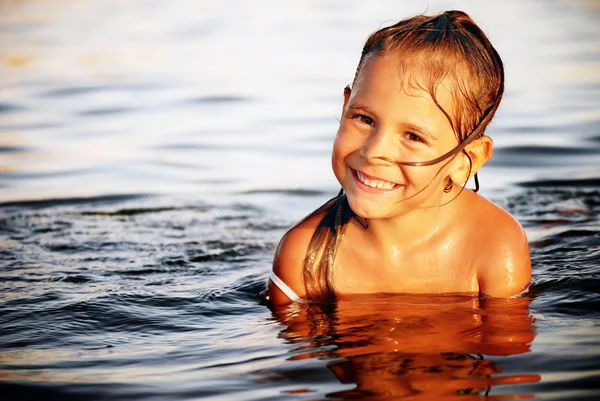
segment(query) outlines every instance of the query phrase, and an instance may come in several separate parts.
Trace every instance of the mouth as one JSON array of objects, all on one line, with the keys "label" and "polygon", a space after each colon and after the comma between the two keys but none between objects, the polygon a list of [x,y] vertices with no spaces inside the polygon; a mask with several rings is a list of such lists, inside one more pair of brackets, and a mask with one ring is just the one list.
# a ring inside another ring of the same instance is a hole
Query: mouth
[{"label": "mouth", "polygon": [[353,176],[358,183],[360,187],[364,188],[371,191],[380,192],[386,192],[391,191],[399,187],[399,184],[388,181],[382,180],[378,178],[374,177],[353,169],[351,169]]}]

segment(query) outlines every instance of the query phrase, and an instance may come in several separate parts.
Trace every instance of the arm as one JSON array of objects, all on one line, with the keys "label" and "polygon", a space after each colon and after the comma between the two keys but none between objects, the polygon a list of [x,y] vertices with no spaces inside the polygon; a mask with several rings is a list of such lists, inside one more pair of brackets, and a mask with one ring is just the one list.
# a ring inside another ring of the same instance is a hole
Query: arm
[{"label": "arm", "polygon": [[[322,217],[322,213],[317,213],[300,223],[285,234],[279,244],[274,256],[273,267],[273,272],[302,299],[306,299],[307,294],[304,282],[304,262],[309,244],[318,224]],[[268,294],[270,302],[274,305],[287,305],[292,301],[269,279],[268,286]]]}]

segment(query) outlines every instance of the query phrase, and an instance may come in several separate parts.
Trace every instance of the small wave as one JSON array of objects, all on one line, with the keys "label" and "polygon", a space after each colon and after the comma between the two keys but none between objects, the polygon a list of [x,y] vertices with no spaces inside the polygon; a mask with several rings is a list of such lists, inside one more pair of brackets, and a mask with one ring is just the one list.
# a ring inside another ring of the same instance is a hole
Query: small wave
[{"label": "small wave", "polygon": [[501,132],[514,133],[524,134],[525,133],[539,133],[548,132],[556,129],[556,127],[547,126],[543,126],[539,125],[540,126],[517,126],[501,128],[500,130]]},{"label": "small wave", "polygon": [[254,190],[250,190],[238,192],[241,194],[277,194],[293,196],[305,196],[310,197],[317,196],[321,196],[326,194],[326,192],[321,190],[312,189],[258,189]]},{"label": "small wave", "polygon": [[600,142],[600,135],[596,136],[594,136],[586,138],[586,140],[593,142]]},{"label": "small wave", "polygon": [[62,276],[57,278],[51,281],[66,283],[77,284],[85,284],[95,281],[92,277],[84,275],[76,274],[74,275],[70,274],[68,275]]},{"label": "small wave", "polygon": [[204,318],[212,318],[220,316],[234,316],[245,315],[252,311],[256,311],[262,309],[260,302],[259,292],[264,290],[264,284],[260,291],[257,289],[256,293],[242,293],[236,289],[230,288],[215,288],[210,291],[206,291],[201,294],[197,301],[205,307],[201,310],[196,313]]},{"label": "small wave", "polygon": [[552,146],[511,146],[499,148],[494,150],[495,155],[529,155],[542,157],[557,156],[584,155],[591,155],[600,153],[600,149],[593,148]]},{"label": "small wave", "polygon": [[115,274],[121,277],[148,277],[152,275],[171,274],[180,276],[181,275],[193,274],[195,276],[203,276],[215,274],[214,270],[208,267],[200,268],[194,267],[187,261],[183,259],[172,259],[166,258],[155,265],[146,265],[140,268],[134,268],[118,270],[110,274]]},{"label": "small wave", "polygon": [[570,284],[572,285],[562,287],[558,285],[537,288],[538,293],[535,297],[536,310],[540,312],[546,317],[555,316],[565,316],[597,319],[598,310],[600,310],[600,295],[596,292],[588,292],[594,289],[574,288],[575,283]]},{"label": "small wave", "polygon": [[85,216],[132,216],[146,214],[162,213],[163,212],[179,210],[181,208],[169,207],[157,207],[153,208],[141,208],[121,209],[113,212],[109,211],[84,211],[79,213],[80,215]]},{"label": "small wave", "polygon": [[188,261],[193,264],[199,263],[204,264],[208,262],[214,262],[237,263],[255,260],[262,257],[265,253],[273,251],[273,244],[265,243],[238,243],[234,242],[228,243],[224,243],[220,241],[207,241],[204,245],[205,249],[193,249],[188,252]]},{"label": "small wave", "polygon": [[252,231],[261,232],[259,231],[268,232],[272,232],[276,230],[285,230],[291,228],[288,221],[283,222],[264,221],[266,222],[254,223],[250,223],[246,225],[246,228]]},{"label": "small wave", "polygon": [[195,104],[216,103],[232,103],[245,102],[251,99],[247,97],[236,96],[220,95],[215,95],[213,96],[206,96],[187,99],[184,103],[191,104]]},{"label": "small wave", "polygon": [[224,248],[211,249],[204,251],[200,251],[199,254],[193,255],[190,256],[189,262],[194,263],[217,262],[232,262],[234,261],[239,262],[244,260],[265,250],[265,245],[261,244],[260,245],[252,244],[241,244],[223,249]]},{"label": "small wave", "polygon": [[0,146],[0,153],[22,153],[27,152],[32,150],[32,149],[27,147],[11,146]]},{"label": "small wave", "polygon": [[57,98],[70,97],[85,96],[99,92],[116,91],[137,91],[158,89],[162,86],[155,84],[148,84],[141,83],[137,84],[117,85],[95,85],[69,86],[52,89],[39,93],[37,97],[44,98]]},{"label": "small wave", "polygon": [[518,186],[532,188],[555,187],[600,187],[600,178],[586,178],[582,179],[559,179],[543,180],[529,181],[517,183]]},{"label": "small wave", "polygon": [[541,274],[534,274],[530,289],[530,293],[536,293],[541,291],[558,290],[579,290],[585,292],[597,293],[600,296],[600,277],[596,277],[593,271],[582,272],[577,270],[571,274],[565,274],[565,269],[556,265],[536,265],[535,262],[533,268]]},{"label": "small wave", "polygon": [[38,95],[39,97],[46,98],[56,98],[77,96],[88,95],[96,92],[103,91],[108,89],[107,87],[99,86],[76,86],[72,87],[64,87],[43,92]]},{"label": "small wave", "polygon": [[124,107],[117,107],[113,108],[102,108],[87,110],[77,113],[81,116],[106,116],[125,113],[133,111],[133,109]]},{"label": "small wave", "polygon": [[91,175],[100,171],[100,168],[92,167],[93,168],[88,168],[64,170],[55,170],[40,172],[24,172],[20,171],[0,172],[0,178],[6,180],[16,181],[18,182],[26,179],[29,180],[36,180],[51,178],[80,176],[87,175]]},{"label": "small wave", "polygon": [[572,167],[580,168],[584,166],[589,167],[595,167],[597,164],[598,155],[600,155],[600,147],[593,146],[579,147],[541,146],[515,146],[511,147],[500,148],[494,151],[494,157],[491,158],[488,163],[490,167],[503,168],[534,168],[538,169],[543,168]]},{"label": "small wave", "polygon": [[233,148],[229,145],[221,145],[211,144],[201,143],[203,144],[197,143],[176,143],[174,144],[168,144],[156,146],[151,149],[160,150],[187,150],[185,151],[194,150],[211,150],[229,149]]},{"label": "small wave", "polygon": [[47,122],[43,123],[33,123],[23,122],[21,123],[15,123],[10,126],[11,131],[32,131],[52,129],[62,126],[64,124],[52,122],[54,123]]},{"label": "small wave", "polygon": [[49,252],[53,252],[65,254],[70,254],[79,252],[83,249],[82,248],[79,244],[75,243],[70,244],[68,243],[59,243],[55,244],[49,244],[45,245],[45,247]]},{"label": "small wave", "polygon": [[50,199],[28,200],[3,202],[0,202],[0,208],[17,207],[19,208],[38,209],[48,208],[57,206],[95,204],[99,203],[104,205],[108,203],[116,203],[130,200],[139,199],[151,196],[151,194],[114,194],[112,195],[106,195],[87,197],[56,198]]},{"label": "small wave", "polygon": [[[38,310],[27,309],[25,301],[29,301],[30,305],[38,305],[33,297],[14,301],[12,310],[9,305],[5,314],[0,320],[4,328],[1,344],[3,348],[18,348],[43,345],[59,348],[73,345],[90,346],[88,333],[121,333],[124,337],[136,333],[143,333],[148,336],[197,330],[197,325],[188,319],[177,318],[165,319],[169,312],[178,315],[182,309],[197,307],[197,300],[195,296],[182,297],[154,293],[150,298],[146,293],[138,294],[129,294],[107,294],[81,301],[77,300],[77,296],[59,300],[55,302],[45,301],[45,308]],[[35,322],[53,322],[40,331]],[[60,337],[56,333],[64,333]],[[30,334],[24,336],[25,331]]]},{"label": "small wave", "polygon": [[0,114],[7,114],[15,111],[19,111],[24,109],[23,107],[15,104],[7,103],[0,103]]}]

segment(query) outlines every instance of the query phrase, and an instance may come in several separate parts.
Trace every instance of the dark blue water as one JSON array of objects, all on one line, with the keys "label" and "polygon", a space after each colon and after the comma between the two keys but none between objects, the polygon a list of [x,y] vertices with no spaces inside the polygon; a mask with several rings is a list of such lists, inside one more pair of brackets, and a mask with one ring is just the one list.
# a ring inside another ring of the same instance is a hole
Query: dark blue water
[{"label": "dark blue water", "polygon": [[[504,399],[593,400],[600,398],[600,233],[600,7],[593,1],[420,2],[355,2],[320,1],[293,3],[202,2],[94,1],[29,1],[0,3],[0,399],[13,400],[271,400],[359,399],[454,400]],[[458,297],[376,296],[324,305],[295,305],[274,313],[260,302],[274,250],[282,234],[299,219],[336,194],[338,188],[328,163],[343,88],[352,77],[364,38],[384,22],[426,11],[432,13],[448,7],[465,9],[482,25],[506,62],[507,96],[489,132],[495,143],[495,155],[481,173],[482,193],[515,215],[528,231],[534,279],[527,296],[510,300]]]}]

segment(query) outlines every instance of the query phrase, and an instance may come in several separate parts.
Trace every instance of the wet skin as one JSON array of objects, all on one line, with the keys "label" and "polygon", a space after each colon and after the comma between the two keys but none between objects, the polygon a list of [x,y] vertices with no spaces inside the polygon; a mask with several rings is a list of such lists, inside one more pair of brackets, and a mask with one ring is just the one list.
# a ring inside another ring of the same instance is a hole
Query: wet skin
[{"label": "wet skin", "polygon": [[[351,90],[346,90],[341,121],[333,146],[332,168],[347,196],[349,205],[356,215],[368,221],[368,228],[351,219],[340,239],[333,268],[331,286],[335,295],[390,293],[432,294],[455,293],[504,297],[515,295],[527,288],[531,278],[531,270],[527,240],[524,230],[512,216],[493,203],[460,185],[477,172],[492,154],[492,140],[484,135],[465,147],[465,153],[459,153],[435,165],[423,166],[407,166],[397,162],[432,160],[455,148],[459,143],[448,119],[428,92],[406,84],[398,74],[398,63],[394,56],[374,56],[363,66]],[[283,238],[276,253],[273,266],[274,272],[301,298],[306,296],[303,273],[304,261],[310,240],[322,217],[322,213],[307,219],[290,230]],[[442,81],[435,92],[436,100],[444,110],[454,110],[450,82]],[[269,294],[273,303],[283,305],[291,301],[270,283]],[[450,179],[455,183],[450,192],[443,191]]]}]

